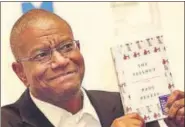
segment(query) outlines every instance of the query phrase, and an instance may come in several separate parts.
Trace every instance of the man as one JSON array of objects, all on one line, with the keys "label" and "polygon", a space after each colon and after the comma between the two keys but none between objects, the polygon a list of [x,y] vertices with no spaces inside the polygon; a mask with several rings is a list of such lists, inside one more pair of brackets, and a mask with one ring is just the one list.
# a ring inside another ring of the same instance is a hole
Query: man
[{"label": "man", "polygon": [[[98,91],[88,91],[82,88],[81,87],[85,69],[83,56],[80,52],[80,45],[78,41],[74,39],[72,31],[68,23],[55,14],[39,9],[34,9],[23,15],[15,24],[12,29],[10,40],[12,51],[16,60],[12,65],[14,71],[27,88],[27,89],[23,94],[18,101],[13,104],[2,107],[1,113],[2,117],[2,127],[81,127],[143,127],[145,126],[143,118],[135,113],[124,115],[121,104],[119,93]],[[176,91],[170,96],[168,105],[169,111],[169,118],[172,118],[168,122],[178,126],[183,126],[184,116],[184,93],[180,91]],[[148,127],[159,127],[158,122],[153,122],[146,125]]]}]

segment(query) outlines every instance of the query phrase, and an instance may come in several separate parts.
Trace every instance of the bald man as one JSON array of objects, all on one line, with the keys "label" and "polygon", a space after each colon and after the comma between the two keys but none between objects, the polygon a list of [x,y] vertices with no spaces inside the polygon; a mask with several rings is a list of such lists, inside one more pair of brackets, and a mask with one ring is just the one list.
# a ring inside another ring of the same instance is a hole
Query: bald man
[{"label": "bald man", "polygon": [[[69,24],[65,20],[54,14],[40,9],[34,9],[21,16],[14,25],[11,32],[10,41],[12,51],[16,61],[12,63],[13,70],[23,83],[27,89],[15,103],[2,107],[1,111],[2,119],[2,127],[78,127],[145,127],[143,126],[152,127],[160,127],[156,121],[145,125],[143,118],[136,113],[124,115],[123,109],[120,98],[119,93],[114,92],[94,91],[87,91],[81,87],[82,81],[84,76],[85,68],[83,56],[80,52],[80,46],[79,41],[74,39],[72,30]],[[171,121],[174,125],[183,126],[184,108],[184,92],[180,91],[177,91],[171,95],[168,105]]]}]

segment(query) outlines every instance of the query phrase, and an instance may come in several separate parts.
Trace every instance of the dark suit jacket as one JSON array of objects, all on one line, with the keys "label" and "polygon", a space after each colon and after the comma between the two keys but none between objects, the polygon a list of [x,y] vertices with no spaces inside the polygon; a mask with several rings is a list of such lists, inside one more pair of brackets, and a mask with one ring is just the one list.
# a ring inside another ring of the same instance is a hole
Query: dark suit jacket
[{"label": "dark suit jacket", "polygon": [[[26,90],[19,99],[18,101],[17,101],[13,104],[5,106],[1,108],[1,127],[54,127],[36,106],[31,99],[28,90]],[[86,91],[89,98],[97,113],[101,123],[102,127],[110,127],[114,119],[124,115],[124,114],[119,93],[114,92],[96,91],[90,90],[92,91]],[[154,122],[147,124],[147,127],[159,127],[159,126],[158,122]]]}]

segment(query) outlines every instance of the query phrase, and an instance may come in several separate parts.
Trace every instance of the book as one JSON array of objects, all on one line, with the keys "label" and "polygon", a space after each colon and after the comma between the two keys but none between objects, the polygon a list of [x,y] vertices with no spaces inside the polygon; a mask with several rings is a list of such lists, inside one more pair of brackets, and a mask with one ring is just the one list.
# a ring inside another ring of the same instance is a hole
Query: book
[{"label": "book", "polygon": [[169,67],[169,61],[166,54],[166,48],[164,42],[163,35],[157,35],[155,36],[149,37],[117,45],[110,48],[114,65],[121,97],[122,102],[125,114],[136,112],[142,116],[146,123],[157,120],[161,119],[166,118],[165,106],[168,97],[175,88],[172,77],[172,74]]}]

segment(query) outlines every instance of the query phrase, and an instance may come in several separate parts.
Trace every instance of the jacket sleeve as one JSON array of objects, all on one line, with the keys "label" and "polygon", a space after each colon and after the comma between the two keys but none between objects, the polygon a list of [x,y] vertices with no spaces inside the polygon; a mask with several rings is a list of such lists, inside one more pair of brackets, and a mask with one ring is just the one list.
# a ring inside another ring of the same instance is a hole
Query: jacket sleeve
[{"label": "jacket sleeve", "polygon": [[159,123],[157,122],[159,121],[154,121],[152,122],[148,123],[147,122],[146,127],[160,127]]}]

